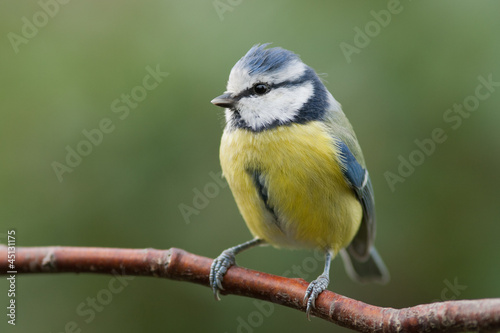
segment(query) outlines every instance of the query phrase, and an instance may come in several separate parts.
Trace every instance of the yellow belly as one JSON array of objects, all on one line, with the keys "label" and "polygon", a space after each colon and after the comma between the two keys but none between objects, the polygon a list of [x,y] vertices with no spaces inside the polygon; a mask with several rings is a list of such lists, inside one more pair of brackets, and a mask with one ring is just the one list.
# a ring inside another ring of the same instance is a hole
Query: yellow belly
[{"label": "yellow belly", "polygon": [[[362,209],[352,190],[346,182],[338,163],[339,154],[333,140],[321,122],[311,122],[305,125],[295,124],[257,133],[239,129],[224,133],[221,142],[220,156],[223,173],[229,184],[240,211],[252,234],[277,247],[333,249],[336,253],[342,248],[348,245],[358,230],[362,215]],[[248,170],[258,170],[266,179],[265,185],[268,191],[268,201],[275,214],[268,210],[259,194]],[[278,216],[277,224],[274,216]]]}]

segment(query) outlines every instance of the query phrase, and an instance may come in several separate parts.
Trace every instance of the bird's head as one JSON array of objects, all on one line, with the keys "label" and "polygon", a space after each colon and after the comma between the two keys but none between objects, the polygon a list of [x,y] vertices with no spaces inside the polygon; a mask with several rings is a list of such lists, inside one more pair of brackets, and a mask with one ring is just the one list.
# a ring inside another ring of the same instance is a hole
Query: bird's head
[{"label": "bird's head", "polygon": [[266,49],[267,44],[253,46],[235,65],[230,73],[226,91],[223,95],[217,97],[211,101],[215,105],[226,108],[226,120],[229,128],[243,128],[256,132],[293,123],[304,123],[309,121],[321,119],[332,103],[337,103],[326,89],[313,69],[303,63],[299,56],[290,51],[278,47]]}]

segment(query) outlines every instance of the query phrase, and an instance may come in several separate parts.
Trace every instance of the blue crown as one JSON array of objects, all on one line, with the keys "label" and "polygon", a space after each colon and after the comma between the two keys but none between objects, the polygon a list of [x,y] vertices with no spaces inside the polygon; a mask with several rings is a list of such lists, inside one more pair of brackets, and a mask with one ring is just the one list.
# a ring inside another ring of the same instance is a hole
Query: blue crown
[{"label": "blue crown", "polygon": [[249,74],[261,74],[265,72],[273,72],[284,68],[290,63],[300,59],[299,56],[292,52],[278,47],[267,49],[266,48],[270,43],[259,45],[255,45],[238,61],[236,65],[247,69]]}]

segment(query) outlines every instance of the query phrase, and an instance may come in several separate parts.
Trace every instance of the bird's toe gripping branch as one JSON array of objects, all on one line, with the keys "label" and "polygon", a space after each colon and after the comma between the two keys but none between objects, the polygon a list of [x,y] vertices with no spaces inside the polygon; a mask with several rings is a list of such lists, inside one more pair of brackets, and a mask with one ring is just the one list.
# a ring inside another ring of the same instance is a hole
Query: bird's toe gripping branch
[{"label": "bird's toe gripping branch", "polygon": [[222,286],[222,282],[223,278],[227,271],[231,266],[235,265],[235,252],[227,250],[221,253],[213,262],[211,266],[210,275],[209,277],[210,281],[210,285],[214,293],[215,300],[220,300],[219,294],[219,290],[225,290]]},{"label": "bird's toe gripping branch", "polygon": [[315,280],[310,283],[305,293],[304,302],[307,300],[307,304],[306,313],[308,319],[310,319],[310,313],[312,309],[316,307],[316,300],[320,293],[324,291],[328,287],[329,283],[329,278],[326,274],[322,274]]}]

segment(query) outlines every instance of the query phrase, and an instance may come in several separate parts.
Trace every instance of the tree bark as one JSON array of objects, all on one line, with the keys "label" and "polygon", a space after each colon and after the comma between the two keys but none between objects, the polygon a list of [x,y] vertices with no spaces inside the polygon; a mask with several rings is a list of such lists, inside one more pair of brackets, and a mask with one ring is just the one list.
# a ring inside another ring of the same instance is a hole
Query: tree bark
[{"label": "tree bark", "polygon": [[[209,273],[212,259],[195,255],[176,248],[166,250],[69,247],[19,247],[15,249],[15,261],[7,262],[8,247],[0,244],[0,274],[9,275],[32,273],[62,273],[66,272],[132,275],[137,276],[151,276],[191,282],[209,287]],[[493,332],[500,330],[500,299],[461,300],[419,305],[410,308],[396,309],[373,306],[326,290],[320,294],[316,302],[316,308],[311,312],[314,316],[360,332],[459,332],[470,331]],[[308,283],[302,279],[289,279],[235,266],[230,268],[224,278],[222,294],[234,294],[268,301],[290,307],[305,312],[303,299]]]}]

